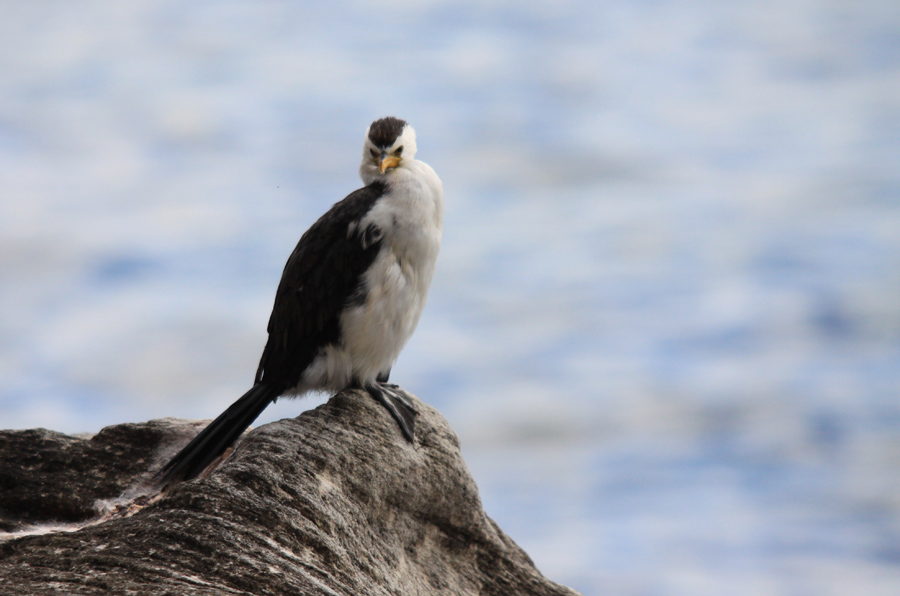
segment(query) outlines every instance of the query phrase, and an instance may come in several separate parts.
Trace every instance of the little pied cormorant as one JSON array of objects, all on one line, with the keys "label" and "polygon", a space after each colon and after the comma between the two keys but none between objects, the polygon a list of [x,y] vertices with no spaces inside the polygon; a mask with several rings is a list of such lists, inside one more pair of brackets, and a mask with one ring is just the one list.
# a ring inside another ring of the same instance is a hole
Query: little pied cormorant
[{"label": "little pied cormorant", "polygon": [[371,123],[366,135],[360,174],[365,185],[337,203],[305,232],[285,265],[268,325],[268,340],[263,351],[253,387],[210,424],[160,470],[158,477],[163,485],[196,477],[229,447],[271,402],[282,396],[298,396],[314,390],[335,391],[360,386],[387,408],[408,441],[413,442],[416,409],[395,385],[387,383],[391,367],[415,329],[424,308],[441,241],[443,205],[442,183],[431,167],[416,159],[416,131],[403,120],[389,116]]}]

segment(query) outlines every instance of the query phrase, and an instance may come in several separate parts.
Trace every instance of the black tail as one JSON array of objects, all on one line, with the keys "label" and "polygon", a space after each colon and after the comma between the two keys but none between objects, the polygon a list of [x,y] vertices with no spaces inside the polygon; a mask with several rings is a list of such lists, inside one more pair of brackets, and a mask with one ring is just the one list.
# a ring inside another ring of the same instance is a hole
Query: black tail
[{"label": "black tail", "polygon": [[157,478],[164,487],[181,480],[189,480],[197,476],[213,461],[232,445],[243,432],[280,393],[265,383],[257,383],[246,393],[213,421],[157,473]]}]

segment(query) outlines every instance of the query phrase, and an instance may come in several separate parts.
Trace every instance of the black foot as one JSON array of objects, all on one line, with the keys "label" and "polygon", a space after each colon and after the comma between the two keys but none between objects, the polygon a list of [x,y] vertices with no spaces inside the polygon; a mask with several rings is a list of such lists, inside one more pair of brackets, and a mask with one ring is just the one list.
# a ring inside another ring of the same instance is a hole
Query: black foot
[{"label": "black foot", "polygon": [[403,393],[398,385],[380,382],[366,386],[368,393],[383,405],[397,422],[405,438],[412,443],[414,439],[415,416],[418,412],[413,404]]}]

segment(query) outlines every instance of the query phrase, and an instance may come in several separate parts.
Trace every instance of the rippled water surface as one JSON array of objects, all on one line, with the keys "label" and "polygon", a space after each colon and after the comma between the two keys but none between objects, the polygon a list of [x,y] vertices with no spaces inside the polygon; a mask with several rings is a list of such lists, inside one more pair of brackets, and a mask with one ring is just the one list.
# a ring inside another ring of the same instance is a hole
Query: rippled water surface
[{"label": "rippled water surface", "polygon": [[[900,7],[896,2],[405,2],[18,3],[0,10],[0,427],[95,431],[104,425],[167,416],[211,418],[245,390],[253,376],[280,271],[297,238],[328,206],[358,186],[357,169],[364,129],[376,117],[393,114],[409,119],[419,133],[419,156],[439,171],[447,194],[444,244],[428,307],[392,378],[442,411],[459,433],[489,514],[530,553],[544,574],[588,594],[657,595],[893,595],[900,590]],[[296,414],[317,400],[278,402],[260,422]]]}]

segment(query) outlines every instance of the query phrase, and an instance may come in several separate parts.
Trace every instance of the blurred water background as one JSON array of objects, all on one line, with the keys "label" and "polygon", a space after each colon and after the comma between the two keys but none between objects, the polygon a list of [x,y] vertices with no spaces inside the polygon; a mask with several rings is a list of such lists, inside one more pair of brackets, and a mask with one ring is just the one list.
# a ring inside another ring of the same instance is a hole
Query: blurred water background
[{"label": "blurred water background", "polygon": [[[767,2],[573,1],[135,2],[5,2],[0,10],[0,426],[77,432],[158,417],[212,418],[250,387],[280,270],[301,233],[334,202],[356,188],[363,133],[371,120],[391,113],[409,120],[419,132],[419,154],[444,180],[447,203],[443,248],[428,307],[392,378],[441,410],[458,432],[489,514],[530,554],[545,575],[590,595],[892,595],[900,593],[900,5],[892,0]],[[259,422],[291,416],[322,401],[280,401]]]}]

